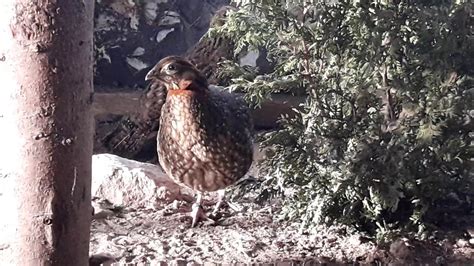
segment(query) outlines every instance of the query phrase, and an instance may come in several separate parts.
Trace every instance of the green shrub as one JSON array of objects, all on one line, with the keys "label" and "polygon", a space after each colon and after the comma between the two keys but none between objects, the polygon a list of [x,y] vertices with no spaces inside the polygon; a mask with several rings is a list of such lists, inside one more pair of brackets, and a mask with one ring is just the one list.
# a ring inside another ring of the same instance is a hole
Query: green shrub
[{"label": "green shrub", "polygon": [[267,188],[280,193],[285,197],[284,217],[300,220],[304,227],[324,223],[340,222],[380,236],[394,230],[409,229],[419,233],[425,232],[428,227],[444,222],[455,212],[472,212],[473,183],[474,179],[470,166],[473,162],[472,140],[474,48],[473,41],[472,4],[467,1],[334,1],[313,1],[309,4],[301,4],[297,1],[234,1],[240,9],[230,14],[222,27],[212,29],[209,34],[222,34],[236,41],[236,54],[248,49],[265,48],[275,69],[270,73],[255,77],[248,69],[237,71],[238,66],[230,63],[223,65],[224,71],[235,73],[231,90],[246,90],[248,99],[257,104],[274,92],[304,90],[308,96],[306,103],[297,112],[295,117],[281,118],[281,129],[264,136],[262,144],[268,148],[268,157],[262,164]]}]

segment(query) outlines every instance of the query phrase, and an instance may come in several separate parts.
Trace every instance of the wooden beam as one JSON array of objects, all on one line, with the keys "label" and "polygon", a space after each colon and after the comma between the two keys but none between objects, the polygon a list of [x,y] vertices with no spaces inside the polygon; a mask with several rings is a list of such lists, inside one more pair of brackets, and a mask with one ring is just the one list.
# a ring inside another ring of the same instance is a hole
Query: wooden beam
[{"label": "wooden beam", "polygon": [[[294,115],[293,108],[297,108],[307,99],[303,96],[294,96],[283,94],[273,94],[270,99],[263,102],[260,108],[253,109],[252,112],[256,127],[261,128],[271,128],[276,126],[276,121],[284,114]],[[95,115],[104,115],[108,114],[119,115],[132,115],[141,112],[143,106],[140,105],[139,100],[141,94],[141,90],[136,92],[124,92],[112,93],[106,92],[94,94],[93,111]]]},{"label": "wooden beam", "polygon": [[141,92],[120,92],[118,93],[95,93],[92,108],[94,114],[97,115],[113,114],[116,115],[129,115],[134,114],[139,112],[142,108],[139,103]]}]

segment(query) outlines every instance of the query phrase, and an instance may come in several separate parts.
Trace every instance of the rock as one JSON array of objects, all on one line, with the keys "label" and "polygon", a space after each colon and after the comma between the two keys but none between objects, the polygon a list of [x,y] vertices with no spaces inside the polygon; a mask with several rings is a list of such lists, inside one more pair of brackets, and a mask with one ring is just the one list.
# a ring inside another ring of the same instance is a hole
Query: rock
[{"label": "rock", "polygon": [[458,239],[456,242],[456,246],[460,248],[463,248],[468,246],[469,244],[470,243],[466,240],[461,238],[462,239]]},{"label": "rock", "polygon": [[153,2],[149,2],[144,4],[144,16],[146,20],[147,24],[152,25],[158,15],[158,3]]},{"label": "rock", "polygon": [[99,154],[92,157],[92,198],[96,197],[108,201],[113,205],[118,206],[135,207],[155,207],[170,203],[186,196],[181,193],[183,192],[193,193],[191,191],[179,186],[165,174],[159,166],[151,164],[139,162],[122,158],[118,156],[109,154]]},{"label": "rock", "polygon": [[348,241],[352,246],[357,246],[361,245],[362,242],[360,236],[354,235],[350,237]]},{"label": "rock", "polygon": [[112,203],[105,199],[94,198],[92,201],[93,212],[92,212],[94,221],[95,220],[105,219],[111,216],[112,216],[117,212],[118,212],[117,208]]},{"label": "rock", "polygon": [[132,67],[137,70],[141,70],[146,68],[150,66],[146,63],[137,58],[131,57],[133,58],[127,57],[126,60],[127,64],[131,66]]},{"label": "rock", "polygon": [[442,241],[441,246],[445,254],[452,255],[453,253],[454,245],[449,240],[446,239]]},{"label": "rock", "polygon": [[436,264],[439,265],[445,265],[446,263],[446,259],[442,256],[437,256],[435,260]]},{"label": "rock", "polygon": [[98,254],[95,254],[89,257],[89,266],[98,266],[102,265],[105,266],[112,265],[114,261],[115,262],[117,258],[116,258],[110,254],[102,253]]},{"label": "rock", "polygon": [[411,253],[409,248],[407,244],[404,240],[400,239],[395,241],[390,245],[390,252],[394,257],[398,259],[403,260],[409,257],[410,253]]},{"label": "rock", "polygon": [[256,67],[257,65],[257,60],[260,55],[259,51],[254,49],[249,51],[244,56],[240,58],[239,62],[240,66],[247,66]]},{"label": "rock", "polygon": [[472,238],[468,241],[471,246],[474,247],[474,238]]},{"label": "rock", "polygon": [[466,231],[468,235],[472,238],[474,238],[474,227],[470,227],[472,228],[468,228]]},{"label": "rock", "polygon": [[107,210],[101,209],[96,213],[94,213],[93,218],[94,220],[98,220],[105,219],[109,217],[114,215],[114,212],[110,210]]},{"label": "rock", "polygon": [[161,26],[169,26],[173,25],[178,24],[181,22],[180,15],[177,13],[173,11],[165,11],[164,14],[164,18],[163,16],[159,22],[160,27]]},{"label": "rock", "polygon": [[142,47],[138,47],[133,51],[132,56],[141,56],[145,54],[145,49]]},{"label": "rock", "polygon": [[156,36],[156,42],[159,43],[167,37],[169,33],[173,32],[175,29],[173,28],[169,28],[171,29],[165,29],[161,31],[160,30]]}]

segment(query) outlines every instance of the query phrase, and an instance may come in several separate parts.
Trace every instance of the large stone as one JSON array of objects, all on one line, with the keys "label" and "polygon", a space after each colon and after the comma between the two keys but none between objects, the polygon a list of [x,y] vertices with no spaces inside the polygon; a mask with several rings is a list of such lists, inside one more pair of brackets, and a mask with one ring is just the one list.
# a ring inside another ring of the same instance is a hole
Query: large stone
[{"label": "large stone", "polygon": [[187,199],[193,192],[178,185],[165,174],[159,166],[147,163],[143,163],[123,158],[110,154],[99,154],[93,156],[92,163],[92,198],[96,197],[110,202],[115,205],[130,207],[160,207],[176,200]]}]

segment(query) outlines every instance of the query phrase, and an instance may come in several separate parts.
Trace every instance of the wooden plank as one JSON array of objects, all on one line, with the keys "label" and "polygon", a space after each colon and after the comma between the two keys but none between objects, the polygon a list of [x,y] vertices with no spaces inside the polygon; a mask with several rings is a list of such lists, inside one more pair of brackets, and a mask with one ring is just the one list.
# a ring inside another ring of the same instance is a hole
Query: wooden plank
[{"label": "wooden plank", "polygon": [[140,107],[139,100],[140,96],[142,92],[121,92],[117,93],[96,93],[94,94],[92,110],[95,115],[103,115],[107,114],[122,115],[129,115],[134,114],[140,111],[142,107]]},{"label": "wooden plank", "polygon": [[[132,115],[138,113],[142,110],[143,106],[140,105],[139,100],[141,94],[141,90],[136,92],[122,92],[112,93],[106,92],[94,94],[93,109],[94,114],[98,116],[110,114],[117,115]],[[282,114],[294,114],[292,109],[297,107],[306,100],[304,96],[295,96],[280,94],[273,94],[271,99],[263,102],[260,108],[257,108],[252,111],[253,116],[256,127],[261,128],[271,128],[276,126],[276,122]]]}]

